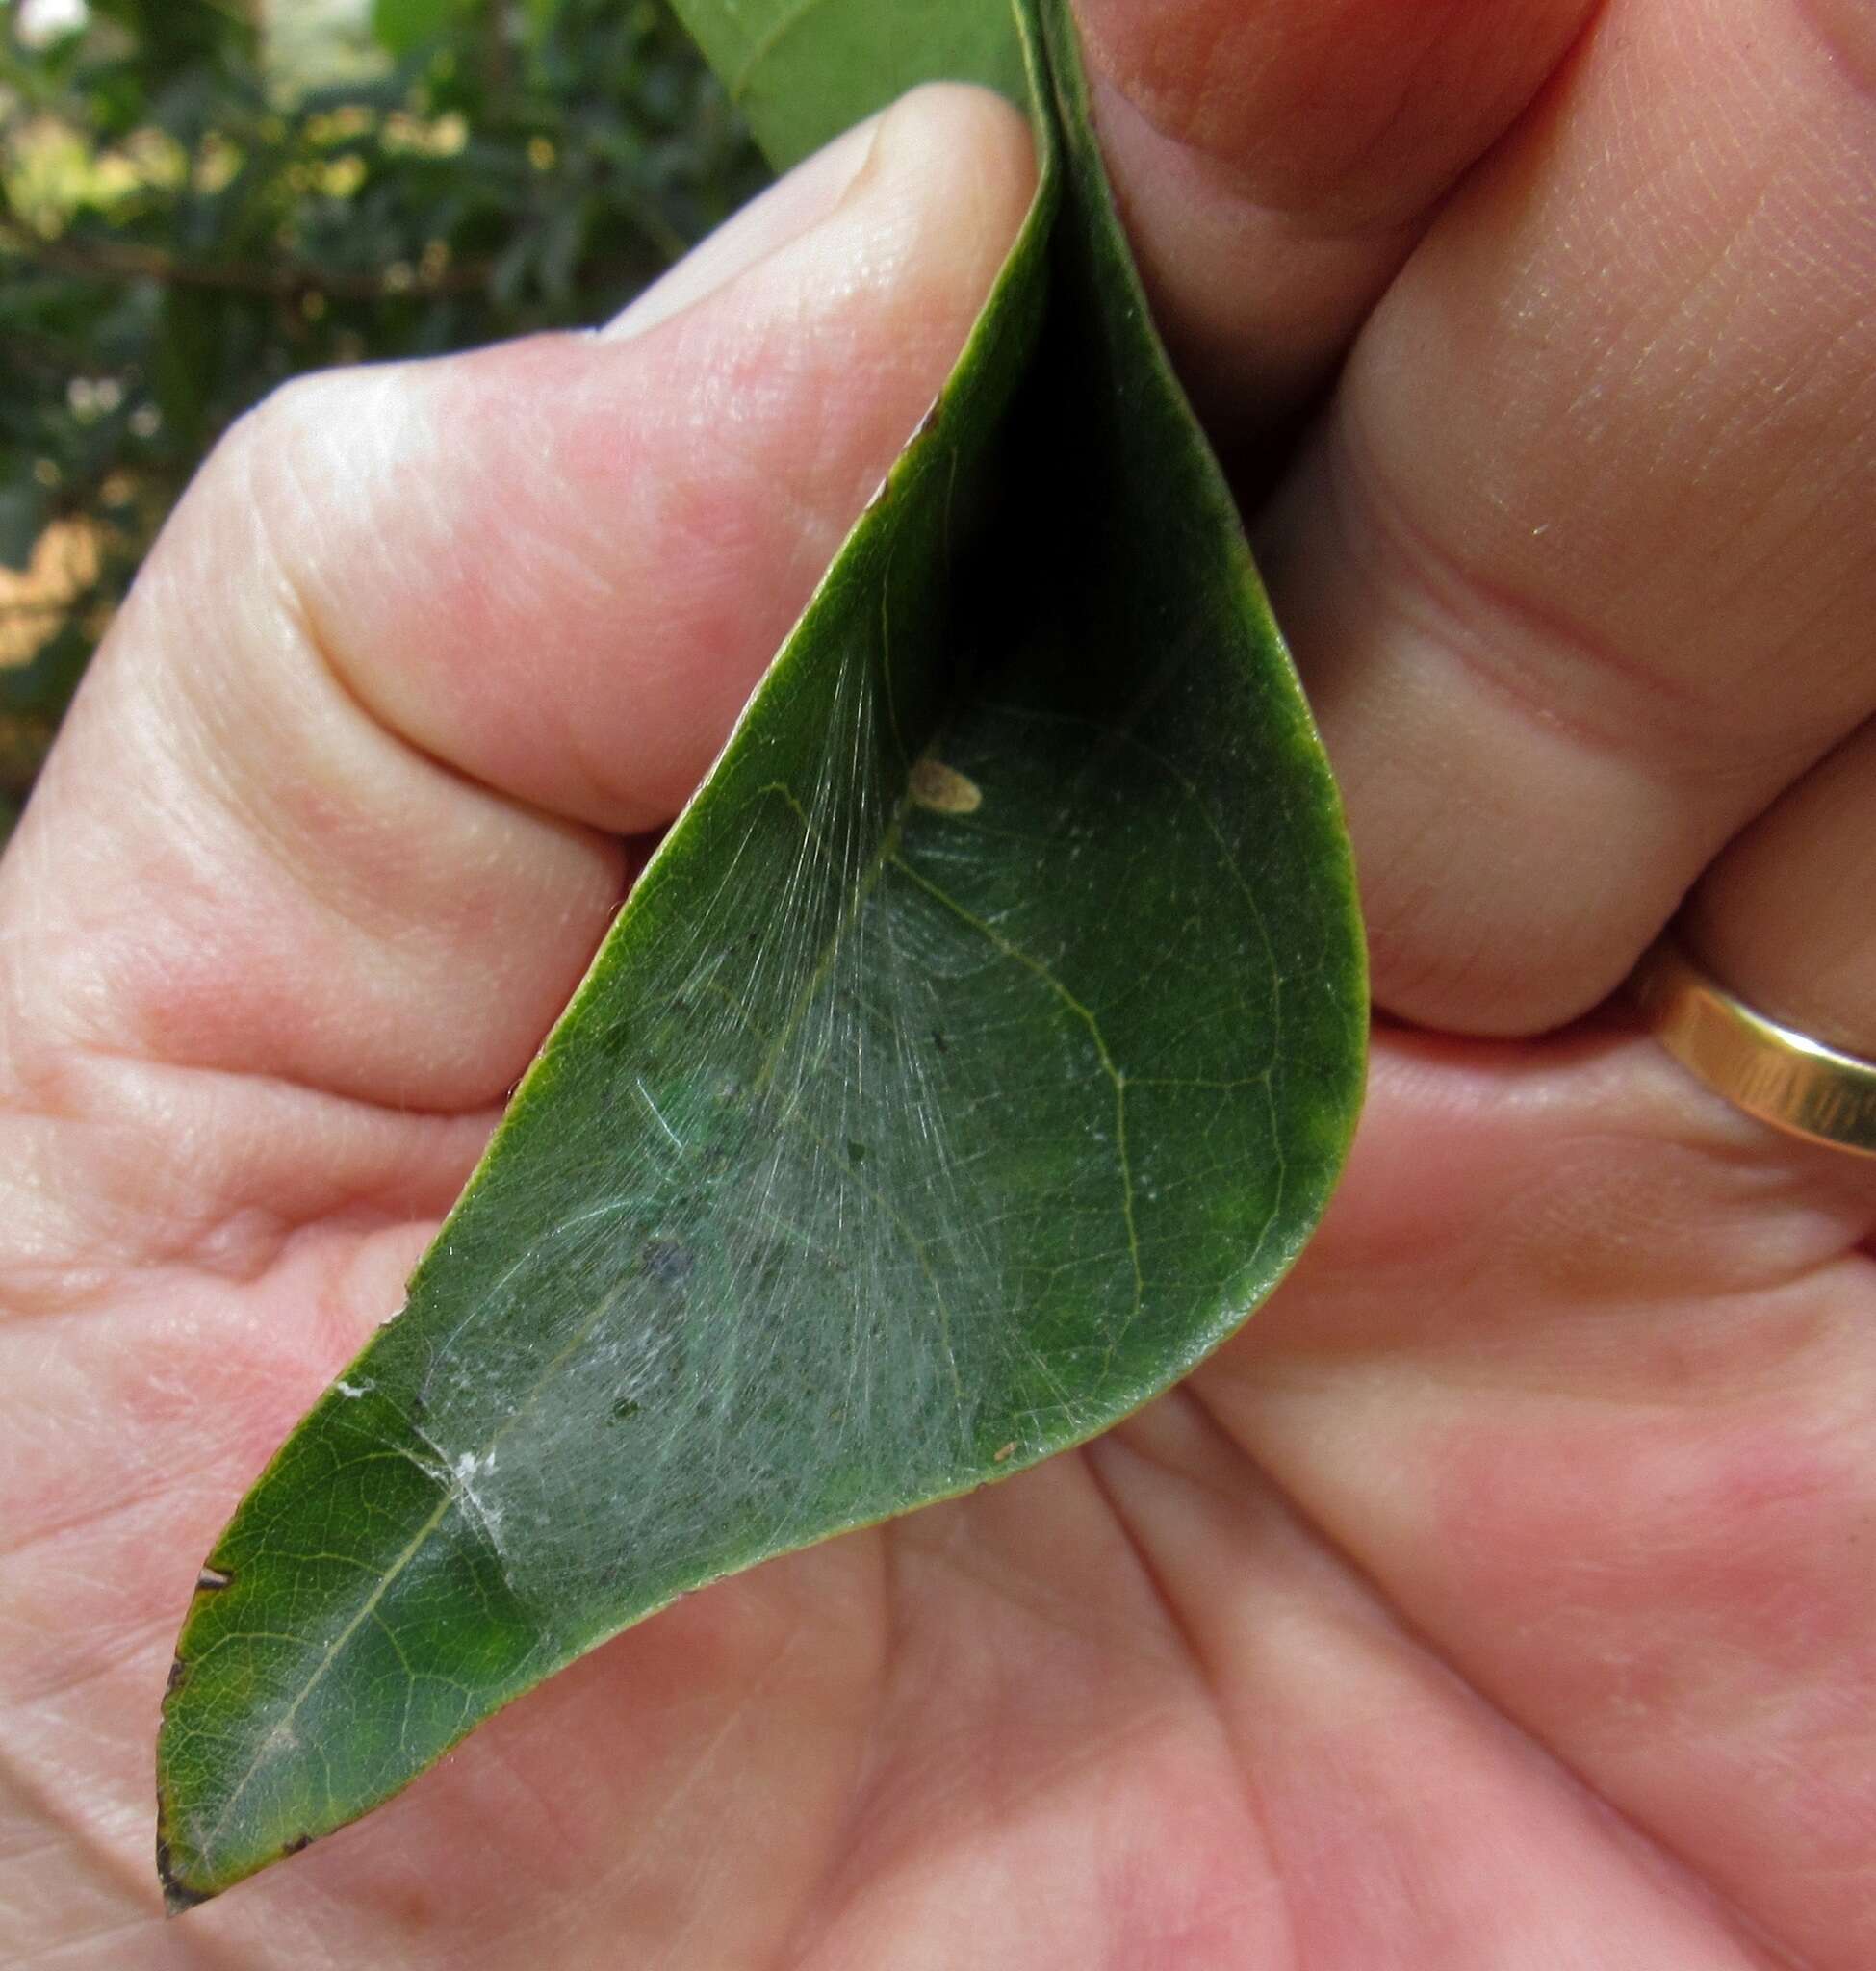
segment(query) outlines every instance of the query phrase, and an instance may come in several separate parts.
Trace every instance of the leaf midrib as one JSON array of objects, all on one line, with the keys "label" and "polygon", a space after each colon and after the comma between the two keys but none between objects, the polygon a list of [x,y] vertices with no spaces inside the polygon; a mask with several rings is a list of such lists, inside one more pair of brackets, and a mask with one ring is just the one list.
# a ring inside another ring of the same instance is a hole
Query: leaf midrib
[{"label": "leaf midrib", "polygon": [[[313,1694],[361,1628],[373,1618],[380,1603],[464,1496],[462,1486],[445,1477],[442,1497],[380,1577],[357,1610],[322,1651],[316,1666],[268,1733],[195,1851],[204,1856],[218,1841],[239,1803]],[[762,1079],[769,1077],[833,963],[841,944],[890,858],[896,859],[896,845],[911,794],[902,791],[862,873],[856,874],[852,898],[831,934],[763,1065]],[[587,1342],[608,1309],[603,1303],[542,1369],[526,1395],[481,1446],[472,1454],[477,1464],[493,1458],[501,1443],[550,1384],[568,1358]],[[779,781],[760,790],[761,795],[780,792],[797,815],[811,843],[821,839],[793,789]],[[484,1534],[500,1567],[501,1558],[485,1527]]]}]

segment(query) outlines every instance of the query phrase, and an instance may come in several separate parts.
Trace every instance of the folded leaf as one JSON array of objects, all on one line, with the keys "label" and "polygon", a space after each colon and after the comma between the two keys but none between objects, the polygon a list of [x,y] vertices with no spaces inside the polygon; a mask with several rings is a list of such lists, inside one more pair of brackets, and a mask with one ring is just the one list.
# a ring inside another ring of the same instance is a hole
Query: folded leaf
[{"label": "folded leaf", "polygon": [[[1006,1475],[1095,1433],[1177,1380],[1271,1290],[1317,1223],[1350,1136],[1362,1077],[1367,995],[1349,864],[1332,783],[1219,474],[1156,345],[1102,177],[1066,0],[1021,0],[1019,21],[1042,172],[1035,206],[961,365],[757,693],[717,767],[660,848],[391,1322],[293,1434],[220,1538],[182,1637],[160,1743],[161,1866],[174,1905],[204,1898],[388,1797],[501,1704],[685,1590],[770,1556]],[[931,9],[825,0],[815,20],[925,19]],[[760,44],[767,62],[810,14],[782,7]],[[785,151],[812,138],[806,115],[778,140]]]}]

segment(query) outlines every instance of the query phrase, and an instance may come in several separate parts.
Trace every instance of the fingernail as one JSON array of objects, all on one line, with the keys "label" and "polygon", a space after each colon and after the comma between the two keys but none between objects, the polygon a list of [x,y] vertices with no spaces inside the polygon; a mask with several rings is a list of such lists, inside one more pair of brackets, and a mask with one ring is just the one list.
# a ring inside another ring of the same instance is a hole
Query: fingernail
[{"label": "fingernail", "polygon": [[639,336],[731,284],[736,277],[799,240],[834,212],[868,164],[880,116],[857,126],[811,156],[727,221],[598,332],[603,339],[619,340]]}]

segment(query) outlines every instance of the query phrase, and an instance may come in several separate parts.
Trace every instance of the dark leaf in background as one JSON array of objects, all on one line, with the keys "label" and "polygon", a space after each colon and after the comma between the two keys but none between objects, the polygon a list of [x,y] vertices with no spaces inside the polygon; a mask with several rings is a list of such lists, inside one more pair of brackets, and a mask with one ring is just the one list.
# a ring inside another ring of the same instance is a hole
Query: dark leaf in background
[{"label": "dark leaf in background", "polygon": [[23,571],[29,563],[47,518],[43,492],[29,480],[0,487],[0,566]]}]

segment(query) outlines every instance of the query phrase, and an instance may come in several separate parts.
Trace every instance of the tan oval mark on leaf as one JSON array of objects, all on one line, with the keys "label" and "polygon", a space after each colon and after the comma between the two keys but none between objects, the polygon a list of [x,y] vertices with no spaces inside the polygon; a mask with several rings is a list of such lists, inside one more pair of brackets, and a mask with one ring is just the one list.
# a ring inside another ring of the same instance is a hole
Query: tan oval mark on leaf
[{"label": "tan oval mark on leaf", "polygon": [[915,761],[911,770],[908,789],[914,804],[935,812],[950,815],[964,815],[975,812],[981,807],[983,800],[981,789],[973,781],[955,769],[927,755]]}]

